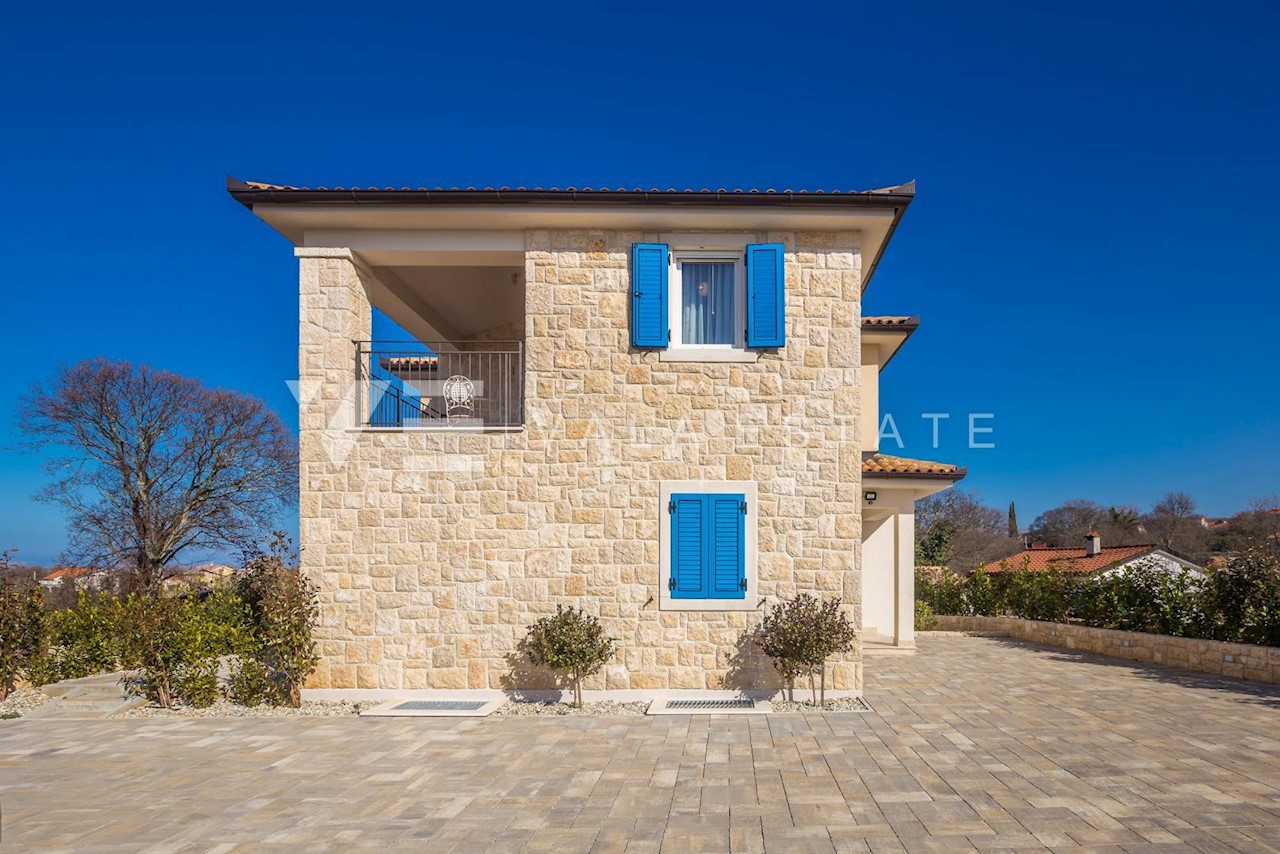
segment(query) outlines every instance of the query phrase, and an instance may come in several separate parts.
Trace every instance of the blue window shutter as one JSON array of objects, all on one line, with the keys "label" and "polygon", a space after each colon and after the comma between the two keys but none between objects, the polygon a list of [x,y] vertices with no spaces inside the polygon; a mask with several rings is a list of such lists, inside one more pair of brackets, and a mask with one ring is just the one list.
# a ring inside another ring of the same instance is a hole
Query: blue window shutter
[{"label": "blue window shutter", "polygon": [[631,276],[631,337],[633,346],[644,348],[666,348],[668,344],[669,323],[668,302],[668,247],[664,244],[647,244],[638,243],[632,245]]},{"label": "blue window shutter", "polygon": [[746,346],[756,348],[784,347],[785,343],[785,297],[784,246],[780,244],[754,244],[746,246],[747,312]]},{"label": "blue window shutter", "polygon": [[710,554],[710,598],[727,599],[745,599],[745,496],[741,494],[717,494],[708,496],[710,528],[712,532]]},{"label": "blue window shutter", "polygon": [[671,582],[669,587],[672,598],[707,598],[706,573],[708,535],[706,513],[706,496],[699,494],[673,494],[671,500]]}]

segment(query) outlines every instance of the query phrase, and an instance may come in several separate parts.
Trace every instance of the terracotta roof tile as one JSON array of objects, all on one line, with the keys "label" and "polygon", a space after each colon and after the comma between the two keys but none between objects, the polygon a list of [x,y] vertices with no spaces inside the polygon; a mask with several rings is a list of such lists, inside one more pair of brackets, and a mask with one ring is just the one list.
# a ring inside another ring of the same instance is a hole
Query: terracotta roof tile
[{"label": "terracotta roof tile", "polygon": [[67,567],[54,570],[45,575],[41,580],[44,581],[56,581],[65,578],[75,579],[80,578],[93,572],[93,568],[77,567]]},{"label": "terracotta roof tile", "polygon": [[963,478],[967,473],[967,469],[955,465],[937,462],[904,458],[877,453],[864,456],[862,467],[863,475],[908,475],[952,478],[957,480]]},{"label": "terracotta roof tile", "polygon": [[399,371],[434,370],[438,369],[438,356],[421,356],[397,357],[389,357],[381,359],[381,366],[386,370],[394,372]]},{"label": "terracotta roof tile", "polygon": [[906,327],[918,325],[919,320],[918,316],[866,316],[862,318],[862,323],[864,327]]},{"label": "terracotta roof tile", "polygon": [[1104,546],[1096,556],[1086,556],[1084,548],[1032,548],[1003,559],[1000,563],[987,566],[988,572],[1016,571],[1026,563],[1027,569],[1034,571],[1043,571],[1051,568],[1070,573],[1093,573],[1144,555],[1157,548],[1152,544],[1125,546]]}]

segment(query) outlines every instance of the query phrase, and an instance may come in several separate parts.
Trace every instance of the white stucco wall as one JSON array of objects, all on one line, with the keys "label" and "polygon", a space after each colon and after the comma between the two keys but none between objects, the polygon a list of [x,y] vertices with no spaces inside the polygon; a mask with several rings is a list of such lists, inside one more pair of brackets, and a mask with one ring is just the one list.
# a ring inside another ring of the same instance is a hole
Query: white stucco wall
[{"label": "white stucco wall", "polygon": [[863,633],[892,636],[894,631],[895,607],[895,578],[894,518],[864,519],[862,551],[863,561]]}]

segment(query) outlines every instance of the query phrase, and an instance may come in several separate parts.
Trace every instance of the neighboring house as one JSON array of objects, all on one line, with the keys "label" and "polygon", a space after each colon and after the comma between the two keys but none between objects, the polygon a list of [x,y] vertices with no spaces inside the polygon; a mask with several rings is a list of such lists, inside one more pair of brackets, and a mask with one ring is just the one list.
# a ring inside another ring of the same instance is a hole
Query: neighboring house
[{"label": "neighboring house", "polygon": [[65,567],[56,569],[48,573],[39,580],[40,585],[49,591],[55,590],[70,580],[77,589],[92,590],[101,589],[104,579],[104,573],[85,567]]},{"label": "neighboring house", "polygon": [[[915,190],[912,184],[866,192],[435,189],[312,189],[229,181],[230,194],[294,243],[300,279],[300,538],[302,566],[321,587],[320,665],[310,687],[474,690],[548,687],[547,678],[511,666],[528,625],[560,604],[585,607],[617,639],[619,653],[587,689],[644,690],[774,688],[777,674],[744,644],[767,604],[804,592],[843,599],[853,620],[883,646],[913,647],[913,502],[964,477],[958,467],[877,454],[879,372],[917,326],[915,318],[861,318],[863,293]],[[861,690],[860,649],[831,667],[835,690]],[[372,342],[372,310],[377,308],[417,340]]]},{"label": "neighboring house", "polygon": [[162,586],[165,590],[172,591],[191,589],[204,589],[211,588],[232,577],[236,571],[234,567],[218,564],[208,564],[199,566],[179,568],[175,570],[163,580]]},{"label": "neighboring house", "polygon": [[1032,572],[1053,569],[1066,573],[1083,574],[1108,573],[1139,564],[1144,566],[1162,568],[1172,572],[1190,571],[1203,574],[1204,568],[1187,559],[1153,544],[1118,546],[1103,546],[1098,532],[1086,534],[1084,548],[1071,549],[1036,546],[1003,559],[986,567],[989,572],[1015,571],[1025,567]]}]

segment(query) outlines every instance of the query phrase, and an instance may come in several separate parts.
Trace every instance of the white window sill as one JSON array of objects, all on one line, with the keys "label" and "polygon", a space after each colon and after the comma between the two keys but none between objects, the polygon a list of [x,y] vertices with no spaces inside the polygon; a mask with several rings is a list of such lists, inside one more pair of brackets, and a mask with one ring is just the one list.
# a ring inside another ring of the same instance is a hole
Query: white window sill
[{"label": "white window sill", "polygon": [[760,605],[759,597],[749,596],[743,599],[675,599],[663,594],[659,604],[659,611],[735,612],[756,611]]},{"label": "white window sill", "polygon": [[738,363],[755,363],[761,355],[757,351],[722,348],[675,347],[659,350],[659,362],[666,362]]}]

